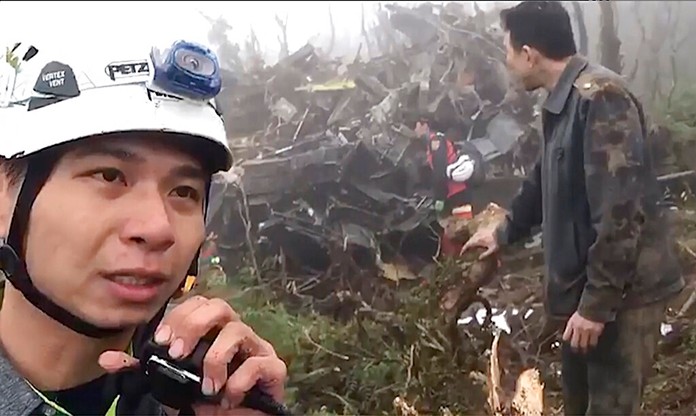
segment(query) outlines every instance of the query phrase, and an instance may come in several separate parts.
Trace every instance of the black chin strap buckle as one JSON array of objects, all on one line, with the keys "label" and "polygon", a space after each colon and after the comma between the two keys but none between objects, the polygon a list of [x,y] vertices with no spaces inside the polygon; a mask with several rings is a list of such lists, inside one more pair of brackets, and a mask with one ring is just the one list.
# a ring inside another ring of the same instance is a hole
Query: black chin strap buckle
[{"label": "black chin strap buckle", "polygon": [[15,251],[12,247],[8,245],[5,239],[0,239],[0,270],[2,270],[6,276],[8,278],[16,273],[17,265],[21,263],[21,261]]}]

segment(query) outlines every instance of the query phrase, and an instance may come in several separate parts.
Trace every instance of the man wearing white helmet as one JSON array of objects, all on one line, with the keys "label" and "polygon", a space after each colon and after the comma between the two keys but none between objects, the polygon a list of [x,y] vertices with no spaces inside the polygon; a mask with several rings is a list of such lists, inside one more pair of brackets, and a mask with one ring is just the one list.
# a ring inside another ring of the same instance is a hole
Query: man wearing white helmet
[{"label": "man wearing white helmet", "polygon": [[[189,377],[204,397],[216,397],[208,405],[198,401],[183,410],[200,414],[261,414],[247,408],[246,393],[254,388],[281,402],[287,369],[270,344],[257,336],[222,299],[189,298],[163,317],[166,304],[188,274],[195,274],[197,254],[205,236],[204,217],[211,174],[229,169],[232,163],[222,120],[212,101],[220,89],[220,72],[216,56],[204,46],[179,41],[170,48],[133,61],[103,62],[103,71],[84,73],[59,58],[38,66],[40,73],[18,72],[26,78],[10,84],[27,84],[25,97],[9,96],[0,112],[4,135],[0,142],[0,263],[7,279],[0,319],[0,415],[82,415],[163,414],[163,389],[158,390],[153,367]],[[213,344],[202,359],[202,378],[167,367],[190,355],[205,335]],[[148,339],[163,348],[164,356],[146,361],[138,352]],[[228,362],[245,358],[237,370],[228,375]]]},{"label": "man wearing white helmet", "polygon": [[[428,164],[432,170],[432,187],[435,209],[440,216],[448,217],[460,210],[472,215],[472,187],[480,183],[485,173],[482,166],[482,159],[476,160],[468,153],[474,154],[477,150],[467,142],[467,152],[457,148],[454,140],[457,134],[456,129],[451,129],[445,133],[440,133],[433,129],[431,117],[421,116],[417,122],[414,130],[417,135],[427,140],[426,156]],[[446,256],[458,256],[463,245],[449,238],[443,230],[440,235],[441,253]]]}]

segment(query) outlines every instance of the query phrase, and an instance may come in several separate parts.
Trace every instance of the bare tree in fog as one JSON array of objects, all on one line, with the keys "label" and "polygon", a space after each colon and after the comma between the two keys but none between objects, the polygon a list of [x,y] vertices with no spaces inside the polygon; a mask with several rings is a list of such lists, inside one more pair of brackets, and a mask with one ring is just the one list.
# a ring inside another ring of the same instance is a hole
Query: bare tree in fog
[{"label": "bare tree in fog", "polygon": [[243,51],[244,57],[244,66],[247,71],[257,71],[263,69],[265,62],[263,52],[253,27],[250,29],[250,33],[245,42]]},{"label": "bare tree in fog", "polygon": [[208,35],[208,41],[216,48],[221,67],[228,70],[241,71],[244,69],[240,55],[240,49],[238,45],[230,41],[228,34],[233,28],[223,17],[212,18],[202,13],[200,13],[211,25]]},{"label": "bare tree in fog", "polygon": [[289,56],[289,49],[287,31],[288,15],[286,14],[284,19],[281,19],[276,13],[275,20],[280,30],[280,33],[277,38],[280,46],[279,61]]},{"label": "bare tree in fog", "polygon": [[615,16],[614,2],[599,2],[601,12],[600,19],[600,63],[607,68],[612,70],[617,73],[622,73],[623,68],[621,50],[621,42],[617,33],[617,22]]},{"label": "bare tree in fog", "polygon": [[326,51],[326,55],[329,56],[331,55],[334,49],[336,39],[335,26],[333,15],[330,4],[328,8],[328,13],[330,28],[330,35],[329,44]]},{"label": "bare tree in fog", "polygon": [[588,40],[584,14],[581,5],[576,1],[572,1],[571,4],[576,22],[577,31],[576,32],[578,45],[578,49],[581,54],[586,56],[588,53]]}]

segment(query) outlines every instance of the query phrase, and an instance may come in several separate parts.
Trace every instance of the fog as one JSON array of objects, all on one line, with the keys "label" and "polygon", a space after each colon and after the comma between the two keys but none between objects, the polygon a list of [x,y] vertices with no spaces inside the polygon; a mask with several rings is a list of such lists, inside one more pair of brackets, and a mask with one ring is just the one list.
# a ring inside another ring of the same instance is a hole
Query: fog
[{"label": "fog", "polygon": [[[3,23],[0,27],[0,41],[4,46],[20,40],[33,43],[45,49],[65,48],[68,44],[81,47],[85,59],[97,51],[120,54],[140,45],[167,42],[180,38],[206,42],[211,26],[210,19],[223,18],[229,25],[228,37],[231,42],[243,43],[253,30],[270,63],[276,60],[280,49],[278,39],[281,33],[276,16],[287,23],[287,37],[289,48],[294,50],[309,42],[319,45],[327,42],[331,31],[331,14],[337,41],[346,52],[349,47],[358,48],[363,7],[368,25],[374,21],[374,12],[381,2],[361,1],[344,2],[338,1],[302,1],[286,2],[282,1],[174,2],[163,3],[150,1],[136,2],[106,2],[42,1],[31,2],[1,1],[0,6]],[[392,3],[409,5],[423,2],[397,1]],[[481,6],[485,8],[491,7],[484,2]]]},{"label": "fog", "polygon": [[[320,48],[328,49],[333,30],[333,46],[330,51],[333,56],[354,56],[361,42],[361,26],[364,9],[365,25],[368,29],[374,24],[376,13],[382,2],[297,1],[293,2],[270,1],[266,2],[239,1],[228,2],[33,2],[1,1],[0,8],[4,23],[0,26],[0,42],[6,46],[18,41],[34,43],[46,53],[67,55],[86,64],[98,57],[123,59],[153,44],[168,43],[177,38],[206,42],[237,44],[242,49],[253,32],[267,64],[275,63],[282,52],[280,39],[283,35],[280,24],[286,25],[287,48],[292,52],[308,42]],[[614,22],[619,36],[623,75],[628,76],[635,87],[642,95],[665,96],[675,89],[673,84],[682,87],[692,84],[696,64],[693,54],[687,52],[696,50],[695,32],[696,2],[663,1],[611,2],[614,9]],[[600,57],[600,2],[576,2],[583,14],[587,32],[587,54],[597,61]],[[473,10],[474,4],[483,9],[512,5],[518,2],[464,2]],[[564,2],[571,13],[578,37],[577,22],[572,2]],[[406,4],[423,2],[392,2]]]},{"label": "fog", "polygon": [[288,43],[291,49],[299,48],[308,41],[321,42],[322,35],[330,33],[329,10],[334,16],[334,23],[337,36],[346,39],[360,34],[361,7],[371,10],[378,2],[310,2],[306,1],[290,2],[275,1],[261,2],[246,1],[224,2],[169,2],[165,5],[159,2],[30,2],[1,1],[0,8],[4,21],[0,30],[0,40],[6,44],[18,40],[29,41],[48,48],[58,47],[67,43],[78,44],[86,48],[113,47],[124,50],[138,43],[148,44],[178,38],[186,38],[199,41],[206,40],[210,26],[209,18],[223,17],[230,25],[229,37],[232,42],[243,42],[253,28],[263,48],[277,53],[280,31],[274,16],[287,20]]}]

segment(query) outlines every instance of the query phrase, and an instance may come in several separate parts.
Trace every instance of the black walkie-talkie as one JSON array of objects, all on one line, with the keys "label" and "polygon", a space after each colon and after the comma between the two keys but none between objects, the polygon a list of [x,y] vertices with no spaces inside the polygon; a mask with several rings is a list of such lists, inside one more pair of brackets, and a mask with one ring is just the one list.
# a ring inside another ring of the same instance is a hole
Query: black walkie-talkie
[{"label": "black walkie-talkie", "polygon": [[[201,339],[193,351],[188,357],[178,360],[172,359],[168,353],[169,346],[158,345],[152,338],[144,347],[141,362],[143,371],[149,383],[152,396],[163,405],[179,410],[188,409],[195,403],[219,403],[222,397],[222,393],[211,397],[202,394],[203,360],[219,330],[210,332]],[[289,416],[290,413],[286,406],[278,402],[258,387],[254,386],[245,396],[241,406],[259,411],[271,416]],[[246,358],[238,355],[228,365],[228,376],[232,374],[243,362]]]}]

